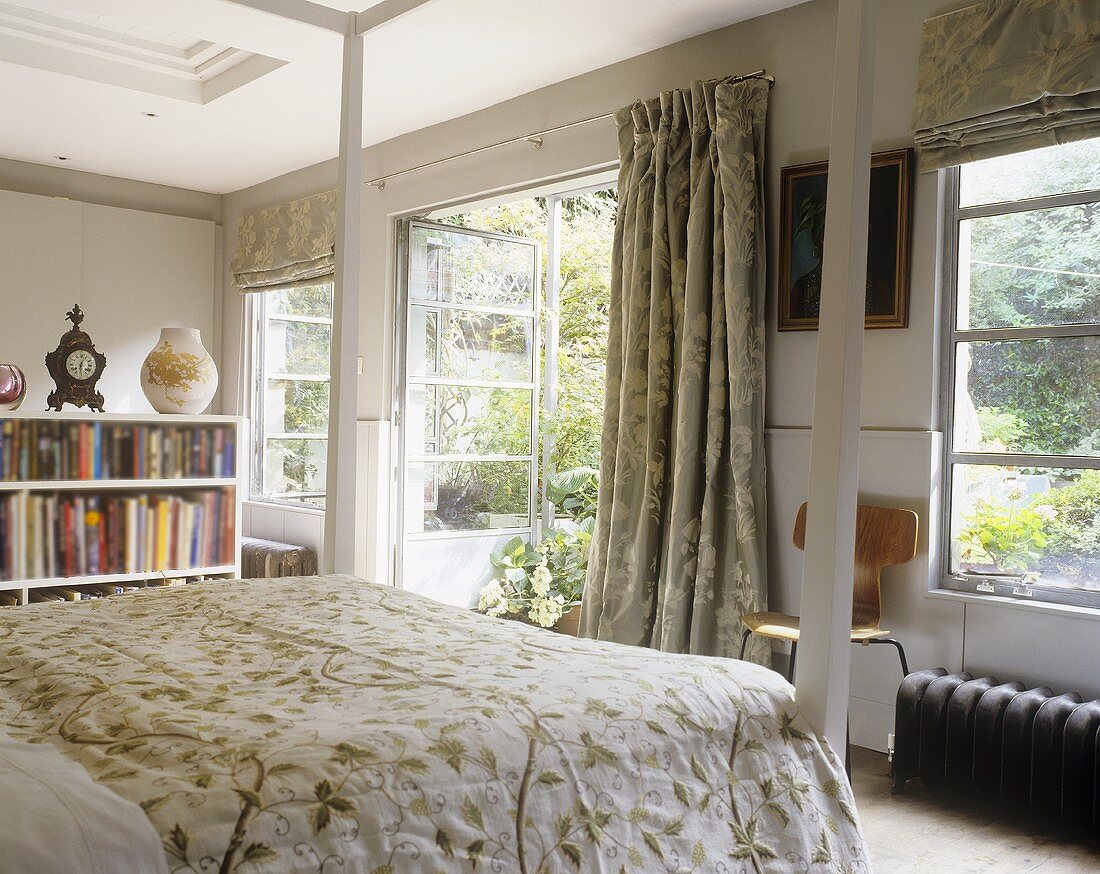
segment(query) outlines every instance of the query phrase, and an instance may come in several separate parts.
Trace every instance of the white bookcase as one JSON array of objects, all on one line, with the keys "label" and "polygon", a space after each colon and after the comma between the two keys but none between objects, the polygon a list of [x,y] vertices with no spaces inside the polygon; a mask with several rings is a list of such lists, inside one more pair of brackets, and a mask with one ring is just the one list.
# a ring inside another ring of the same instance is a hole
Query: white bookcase
[{"label": "white bookcase", "polygon": [[[220,426],[233,436],[233,475],[180,478],[155,476],[133,477],[43,479],[26,477],[14,480],[10,464],[0,472],[0,499],[15,493],[31,495],[57,495],[75,493],[85,496],[116,496],[130,492],[151,496],[184,496],[199,491],[221,491],[228,496],[233,520],[232,561],[208,566],[181,566],[125,573],[82,574],[58,576],[14,576],[9,572],[0,581],[0,601],[15,599],[20,604],[29,603],[32,590],[62,587],[76,589],[113,584],[127,587],[142,587],[180,580],[240,577],[242,499],[246,493],[249,464],[248,420],[240,417],[212,415],[165,415],[154,413],[118,414],[100,414],[80,412],[0,412],[0,454],[6,437],[2,430],[8,420],[26,423],[35,420],[51,423],[52,434],[69,427],[74,434],[82,423],[99,423],[106,429],[118,426],[141,426],[149,436],[153,430],[186,429],[204,426]],[[16,548],[27,552],[28,520],[5,533],[6,538],[15,538]]]}]

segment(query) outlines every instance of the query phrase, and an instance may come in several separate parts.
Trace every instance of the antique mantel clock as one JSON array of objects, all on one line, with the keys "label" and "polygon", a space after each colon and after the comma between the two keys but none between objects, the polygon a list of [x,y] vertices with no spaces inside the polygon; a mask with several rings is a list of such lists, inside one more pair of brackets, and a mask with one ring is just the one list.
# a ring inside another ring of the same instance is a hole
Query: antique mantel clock
[{"label": "antique mantel clock", "polygon": [[79,328],[85,316],[77,303],[65,316],[74,326],[63,335],[57,348],[45,356],[46,366],[57,388],[47,397],[48,409],[60,411],[66,402],[78,407],[85,406],[92,410],[104,411],[104,399],[102,394],[94,389],[106,365],[106,356],[97,351],[88,334]]}]

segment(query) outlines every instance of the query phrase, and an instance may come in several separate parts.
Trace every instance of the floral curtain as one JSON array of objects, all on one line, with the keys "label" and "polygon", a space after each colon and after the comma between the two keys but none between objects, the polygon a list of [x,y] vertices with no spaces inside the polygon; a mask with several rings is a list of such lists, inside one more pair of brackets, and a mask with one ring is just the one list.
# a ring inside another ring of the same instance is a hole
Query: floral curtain
[{"label": "floral curtain", "polygon": [[925,21],[913,123],[923,169],[933,169],[1100,135],[1100,0],[993,0]]},{"label": "floral curtain", "polygon": [[238,230],[237,254],[232,266],[237,284],[243,292],[269,291],[332,275],[334,271],[334,255],[336,212],[336,192],[333,190],[285,204],[276,205],[242,217]]},{"label": "floral curtain", "polygon": [[[763,423],[765,252],[763,185],[765,120],[770,83],[760,80],[698,82],[617,112],[620,145],[619,208],[613,251],[611,315],[598,513],[582,610],[582,635],[671,651],[736,657],[744,613],[766,609],[765,513]],[[751,656],[764,664],[770,656],[766,641],[757,639]]]}]

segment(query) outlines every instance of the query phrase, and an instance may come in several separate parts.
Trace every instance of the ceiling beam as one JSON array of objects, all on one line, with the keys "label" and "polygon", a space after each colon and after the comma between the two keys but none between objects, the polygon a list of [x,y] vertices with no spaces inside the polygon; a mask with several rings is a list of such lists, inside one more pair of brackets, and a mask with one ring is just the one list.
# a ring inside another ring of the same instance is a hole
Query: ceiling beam
[{"label": "ceiling beam", "polygon": [[396,20],[401,17],[433,2],[433,0],[384,0],[356,15],[356,33],[364,34]]},{"label": "ceiling beam", "polygon": [[346,34],[349,26],[349,14],[336,9],[306,0],[225,0],[232,4],[287,19],[342,35]]}]

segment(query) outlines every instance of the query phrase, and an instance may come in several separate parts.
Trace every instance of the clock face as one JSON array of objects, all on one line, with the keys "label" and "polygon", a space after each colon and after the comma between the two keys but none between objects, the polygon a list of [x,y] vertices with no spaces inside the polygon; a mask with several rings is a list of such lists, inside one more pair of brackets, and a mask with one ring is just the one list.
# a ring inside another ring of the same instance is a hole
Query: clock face
[{"label": "clock face", "polygon": [[68,355],[65,364],[66,370],[70,377],[76,380],[87,380],[93,375],[96,369],[96,362],[91,352],[79,348]]}]

